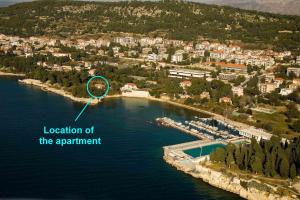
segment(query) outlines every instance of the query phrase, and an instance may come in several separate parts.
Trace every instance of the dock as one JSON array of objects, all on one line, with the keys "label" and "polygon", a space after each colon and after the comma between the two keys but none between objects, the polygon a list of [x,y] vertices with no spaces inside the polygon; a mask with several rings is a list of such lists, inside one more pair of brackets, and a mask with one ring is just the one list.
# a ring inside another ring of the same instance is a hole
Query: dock
[{"label": "dock", "polygon": [[175,122],[175,121],[165,117],[161,118],[158,118],[155,120],[165,126],[174,128],[186,133],[194,136],[202,140],[206,141],[210,141],[210,139],[201,134],[198,134],[200,133],[193,130],[191,130],[185,126],[177,122]]}]

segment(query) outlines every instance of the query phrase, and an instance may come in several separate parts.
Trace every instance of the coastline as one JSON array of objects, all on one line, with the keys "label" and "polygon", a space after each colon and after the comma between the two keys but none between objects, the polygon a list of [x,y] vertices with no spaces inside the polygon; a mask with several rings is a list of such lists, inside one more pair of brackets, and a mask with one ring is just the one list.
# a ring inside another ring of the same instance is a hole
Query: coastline
[{"label": "coastline", "polygon": [[[90,98],[82,98],[73,96],[71,93],[64,91],[66,90],[54,88],[53,85],[45,83],[42,83],[41,81],[33,79],[24,79],[22,80],[18,80],[19,83],[29,85],[38,87],[45,91],[47,91],[60,95],[69,99],[76,102],[81,103],[88,103],[90,100]],[[90,104],[91,105],[96,105],[102,100],[94,99],[93,99]]]},{"label": "coastline", "polygon": [[[153,101],[170,104],[175,106],[183,108],[197,112],[208,115],[215,119],[220,120],[242,129],[244,128],[248,128],[251,126],[249,125],[234,121],[224,117],[224,116],[201,109],[179,103],[169,100],[159,98],[151,97],[132,97],[124,96],[121,94],[116,94],[114,95],[109,95],[105,97],[105,99],[116,98],[139,98],[148,100]],[[89,98],[82,98],[73,96],[72,94],[62,89],[58,89],[54,87],[51,84],[43,83],[41,81],[33,79],[22,79],[24,80],[19,80],[20,83],[28,85],[32,85],[40,88],[43,90],[55,93],[56,94],[63,96],[73,101],[80,103],[86,103],[91,99]],[[93,99],[90,105],[97,105],[102,100],[94,99]]]},{"label": "coastline", "polygon": [[[250,200],[265,199],[277,200],[282,199],[290,200],[297,199],[289,196],[282,197],[274,192],[258,190],[257,188],[246,188],[241,184],[248,181],[237,177],[231,177],[219,171],[214,170],[206,166],[202,165],[198,165],[195,170],[191,170],[187,169],[178,162],[171,159],[164,153],[163,160],[164,158],[165,162],[176,168],[176,169],[192,176],[195,178],[200,179],[214,187],[218,188],[237,194],[243,198],[250,199]],[[56,94],[61,95],[73,101],[80,103],[87,103],[89,100],[89,98],[81,98],[75,97],[71,94],[67,92],[62,89],[56,89],[53,85],[40,82],[42,81],[31,79],[24,79],[19,81],[18,79],[19,83],[33,86],[41,88],[42,90],[52,92]],[[225,118],[222,116],[214,113],[190,106],[168,100],[151,97],[126,97],[127,98],[138,98],[165,103],[191,110],[209,115],[216,119],[224,120]],[[233,124],[236,126],[241,126],[245,127],[250,125],[235,122],[226,118],[226,122]],[[106,97],[107,99],[114,98],[121,98],[125,97],[121,94],[114,95],[109,95]],[[91,105],[96,105],[101,101],[94,99],[91,103]],[[262,194],[264,198],[259,198]],[[253,180],[249,181],[252,182]]]},{"label": "coastline", "polygon": [[243,198],[251,200],[295,200],[299,198],[295,195],[285,195],[287,194],[280,195],[277,187],[267,184],[263,183],[260,181],[253,178],[249,179],[245,179],[240,177],[223,173],[224,172],[217,171],[207,166],[200,164],[196,165],[195,169],[191,169],[187,167],[182,163],[178,160],[174,160],[168,156],[164,150],[164,154],[163,158],[165,162],[176,168],[179,171],[181,171],[195,178],[200,179],[205,182],[212,186],[238,195]]},{"label": "coastline", "polygon": [[25,77],[25,74],[14,73],[8,72],[0,71],[0,76],[10,76],[21,77]]}]

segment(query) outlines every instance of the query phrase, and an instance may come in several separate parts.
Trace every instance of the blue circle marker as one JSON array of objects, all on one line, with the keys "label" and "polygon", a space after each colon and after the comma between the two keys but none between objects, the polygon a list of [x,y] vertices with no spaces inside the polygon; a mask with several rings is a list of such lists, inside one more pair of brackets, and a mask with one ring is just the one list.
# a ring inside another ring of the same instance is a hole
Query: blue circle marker
[{"label": "blue circle marker", "polygon": [[[86,85],[86,87],[88,94],[92,97],[97,99],[101,99],[105,97],[105,95],[106,97],[109,91],[110,87],[108,80],[105,77],[101,76],[93,76],[93,77],[89,79]],[[104,82],[106,86],[106,89],[104,94],[100,96],[93,95],[90,91],[89,89],[89,85],[92,80],[94,80],[95,79],[102,79]]]},{"label": "blue circle marker", "polygon": [[[86,89],[88,93],[91,97],[79,114],[77,116],[75,120],[75,122],[77,121],[87,107],[92,101],[93,99],[97,99],[99,100],[104,98],[108,94],[110,87],[108,80],[105,77],[101,76],[94,76],[92,77],[88,80],[88,81],[86,85]],[[89,87],[90,82],[95,79],[102,79],[100,80],[104,81],[106,89],[104,94],[100,96],[94,95],[90,92]]]}]

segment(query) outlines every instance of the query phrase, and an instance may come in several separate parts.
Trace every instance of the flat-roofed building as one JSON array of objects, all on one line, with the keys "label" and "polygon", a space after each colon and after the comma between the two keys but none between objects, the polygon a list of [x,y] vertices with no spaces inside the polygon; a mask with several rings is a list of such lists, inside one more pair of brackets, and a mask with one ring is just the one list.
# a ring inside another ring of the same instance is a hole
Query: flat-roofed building
[{"label": "flat-roofed building", "polygon": [[181,69],[170,69],[169,72],[169,77],[178,78],[199,78],[210,77],[210,72],[206,71],[195,70]]},{"label": "flat-roofed building", "polygon": [[176,63],[182,62],[183,60],[183,53],[175,53],[175,54],[171,56],[171,62]]},{"label": "flat-roofed building", "polygon": [[276,83],[262,83],[258,84],[259,91],[262,93],[269,93],[275,90],[277,87]]},{"label": "flat-roofed building", "polygon": [[247,66],[243,64],[228,63],[220,62],[216,62],[215,65],[220,67],[221,69],[226,70],[232,71],[243,72],[247,72]]},{"label": "flat-roofed building", "polygon": [[253,138],[254,138],[258,141],[260,141],[262,139],[266,140],[270,140],[270,139],[272,136],[272,134],[266,132],[262,129],[258,129],[252,126],[251,127],[243,129],[239,131],[239,134],[250,139]]}]

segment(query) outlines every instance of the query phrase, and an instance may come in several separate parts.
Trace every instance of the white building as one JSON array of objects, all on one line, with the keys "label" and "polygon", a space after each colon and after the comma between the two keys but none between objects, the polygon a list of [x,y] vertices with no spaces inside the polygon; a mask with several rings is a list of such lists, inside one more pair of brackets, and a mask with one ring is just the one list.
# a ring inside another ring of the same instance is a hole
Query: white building
[{"label": "white building", "polygon": [[296,60],[296,64],[300,65],[300,56],[297,56]]},{"label": "white building", "polygon": [[269,93],[273,91],[277,88],[277,85],[274,83],[261,83],[259,84],[258,85],[259,91],[262,93]]},{"label": "white building", "polygon": [[280,92],[280,95],[285,96],[286,96],[292,93],[293,91],[293,89],[287,88],[282,88]]},{"label": "white building", "polygon": [[154,62],[158,60],[158,55],[154,53],[150,54],[148,54],[147,59],[149,61],[154,61]]},{"label": "white building", "polygon": [[192,52],[191,57],[193,58],[204,57],[205,51],[203,50],[196,50]]},{"label": "white building", "polygon": [[122,93],[123,96],[130,97],[139,97],[143,98],[150,97],[150,95],[148,91],[139,89],[138,88],[134,83],[128,83],[126,84],[120,89]]},{"label": "white building", "polygon": [[71,54],[69,53],[53,53],[51,54],[55,57],[67,57],[71,58]]},{"label": "white building", "polygon": [[211,51],[210,53],[210,57],[217,60],[222,60],[226,58],[226,53],[225,55],[224,51],[218,50],[214,51]]},{"label": "white building", "polygon": [[176,78],[198,78],[211,77],[210,72],[206,71],[193,70],[183,69],[170,69],[169,72],[169,77]]},{"label": "white building", "polygon": [[235,94],[238,96],[243,96],[244,94],[244,92],[243,87],[239,86],[237,87],[232,87],[232,91],[234,95]]},{"label": "white building", "polygon": [[239,132],[240,134],[241,135],[250,139],[253,138],[254,138],[258,141],[262,140],[260,139],[269,140],[272,136],[272,134],[268,133],[261,129],[258,129],[252,126],[251,127],[243,129]]},{"label": "white building", "polygon": [[183,60],[183,54],[181,53],[175,53],[175,54],[171,56],[171,62],[176,63],[182,62]]}]

